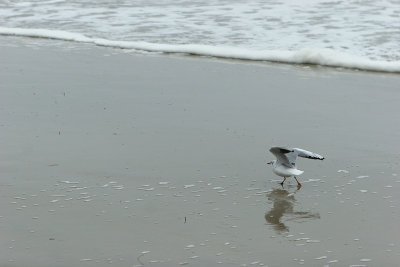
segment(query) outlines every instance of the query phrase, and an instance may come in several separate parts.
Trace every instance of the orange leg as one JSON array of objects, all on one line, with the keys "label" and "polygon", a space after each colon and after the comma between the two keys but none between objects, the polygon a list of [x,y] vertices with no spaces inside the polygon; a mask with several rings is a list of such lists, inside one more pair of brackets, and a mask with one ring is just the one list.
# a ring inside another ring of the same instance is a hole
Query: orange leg
[{"label": "orange leg", "polygon": [[297,182],[298,187],[300,188],[302,186],[299,182],[295,176],[294,177]]},{"label": "orange leg", "polygon": [[283,187],[283,185],[286,179],[286,177],[284,177],[284,180],[280,183]]}]

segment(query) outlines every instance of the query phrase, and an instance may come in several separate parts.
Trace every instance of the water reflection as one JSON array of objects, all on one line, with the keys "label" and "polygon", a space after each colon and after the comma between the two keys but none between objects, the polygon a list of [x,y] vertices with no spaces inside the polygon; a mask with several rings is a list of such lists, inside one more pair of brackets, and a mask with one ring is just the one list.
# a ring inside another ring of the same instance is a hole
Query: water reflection
[{"label": "water reflection", "polygon": [[273,206],[270,211],[265,214],[265,218],[268,223],[272,225],[275,231],[280,232],[288,232],[289,230],[288,226],[284,224],[282,217],[285,216],[287,222],[288,220],[309,219],[319,219],[320,217],[319,213],[314,213],[306,211],[294,211],[294,204],[296,200],[294,196],[297,191],[290,193],[286,190],[282,189],[275,189],[267,195],[269,201],[273,201]]}]

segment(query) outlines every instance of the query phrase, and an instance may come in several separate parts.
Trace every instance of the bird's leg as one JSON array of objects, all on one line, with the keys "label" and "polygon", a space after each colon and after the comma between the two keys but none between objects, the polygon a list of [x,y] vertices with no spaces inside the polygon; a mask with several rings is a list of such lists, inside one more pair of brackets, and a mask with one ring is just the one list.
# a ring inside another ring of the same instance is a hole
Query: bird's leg
[{"label": "bird's leg", "polygon": [[280,183],[283,187],[283,185],[286,179],[286,177],[284,177],[284,180]]},{"label": "bird's leg", "polygon": [[294,177],[297,182],[298,188],[300,188],[302,186],[299,182],[295,176]]}]

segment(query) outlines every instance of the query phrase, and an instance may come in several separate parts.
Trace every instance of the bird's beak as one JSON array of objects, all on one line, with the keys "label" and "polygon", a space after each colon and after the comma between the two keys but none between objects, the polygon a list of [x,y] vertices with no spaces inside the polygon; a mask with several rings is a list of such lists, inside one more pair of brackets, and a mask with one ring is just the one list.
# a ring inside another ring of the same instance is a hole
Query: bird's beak
[{"label": "bird's beak", "polygon": [[271,162],[267,162],[268,165],[271,165],[272,164],[272,160]]}]

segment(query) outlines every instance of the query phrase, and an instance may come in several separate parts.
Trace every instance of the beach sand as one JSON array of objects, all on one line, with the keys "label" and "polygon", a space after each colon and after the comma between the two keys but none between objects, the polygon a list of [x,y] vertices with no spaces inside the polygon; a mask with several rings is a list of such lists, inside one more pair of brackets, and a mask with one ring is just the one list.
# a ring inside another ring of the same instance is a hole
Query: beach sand
[{"label": "beach sand", "polygon": [[[66,50],[61,42],[47,41],[55,46],[29,46],[30,40],[2,37],[0,68],[0,234],[0,266],[204,266],[397,266],[400,261],[399,207],[400,167],[400,75],[366,72],[299,65],[295,66],[172,55],[147,55],[86,45]],[[275,158],[267,150],[276,145],[300,147],[325,156],[324,162],[298,158],[298,167],[306,172],[299,178],[303,185],[299,191],[293,178],[282,188],[266,162]]]}]

